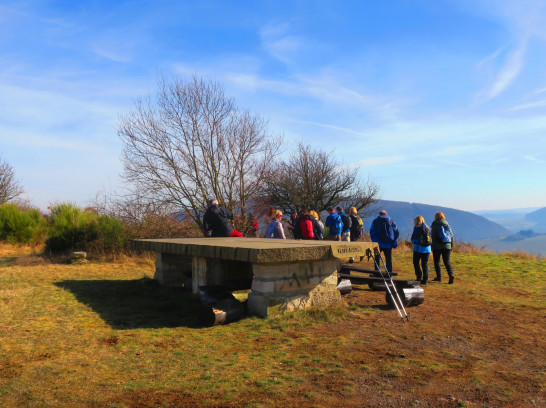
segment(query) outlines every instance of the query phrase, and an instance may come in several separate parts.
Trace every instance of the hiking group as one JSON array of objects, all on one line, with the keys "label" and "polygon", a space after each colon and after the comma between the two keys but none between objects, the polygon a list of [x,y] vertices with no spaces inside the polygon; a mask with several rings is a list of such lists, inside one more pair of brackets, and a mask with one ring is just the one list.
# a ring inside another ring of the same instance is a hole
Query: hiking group
[{"label": "hiking group", "polygon": [[[450,257],[453,246],[453,233],[442,212],[437,212],[430,228],[422,216],[417,216],[414,220],[414,227],[411,239],[413,246],[413,263],[417,280],[426,285],[429,277],[428,261],[431,251],[433,255],[433,260],[436,276],[432,281],[441,281],[441,271],[440,260],[441,258],[449,278],[449,284],[454,283],[454,277]],[[356,241],[362,238],[364,230],[363,221],[355,207],[349,208],[349,214],[345,214],[343,206],[327,207],[328,215],[323,223],[320,219],[319,214],[313,210],[303,210],[298,213],[293,213],[287,227],[294,239],[306,240]],[[382,253],[385,259],[385,266],[389,273],[393,272],[392,265],[392,250],[398,246],[399,231],[394,221],[390,218],[385,210],[381,210],[377,218],[373,220],[369,231],[371,240],[379,245],[379,252],[375,254],[375,266],[379,268]],[[234,218],[232,212],[225,208],[220,206],[216,198],[208,201],[208,207],[203,217],[204,237],[243,237],[240,231],[232,227],[231,222]],[[265,233],[265,238],[283,239],[287,238],[285,231],[282,211],[270,207],[265,217],[268,222]],[[250,221],[244,236],[259,237],[259,223],[250,215]],[[354,258],[350,258],[348,262],[354,262]]]}]

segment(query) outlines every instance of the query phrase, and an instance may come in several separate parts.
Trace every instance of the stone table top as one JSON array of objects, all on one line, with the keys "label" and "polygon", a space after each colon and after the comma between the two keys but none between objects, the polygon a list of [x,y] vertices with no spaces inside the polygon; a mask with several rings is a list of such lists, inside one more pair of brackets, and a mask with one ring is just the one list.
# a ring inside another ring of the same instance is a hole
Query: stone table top
[{"label": "stone table top", "polygon": [[170,238],[166,239],[148,239],[132,240],[133,249],[159,252],[184,256],[195,256],[207,258],[222,259],[258,263],[271,263],[314,260],[322,260],[334,258],[344,258],[364,256],[366,249],[376,247],[377,244],[369,242],[351,242],[267,239],[263,238]]}]

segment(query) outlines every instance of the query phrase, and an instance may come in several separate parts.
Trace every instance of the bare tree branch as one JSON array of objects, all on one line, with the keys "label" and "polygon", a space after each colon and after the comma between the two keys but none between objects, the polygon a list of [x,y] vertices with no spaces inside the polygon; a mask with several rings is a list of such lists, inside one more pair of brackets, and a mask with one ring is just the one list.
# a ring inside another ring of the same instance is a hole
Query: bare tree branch
[{"label": "bare tree branch", "polygon": [[287,162],[277,163],[269,175],[265,194],[269,197],[271,204],[290,214],[303,209],[313,209],[320,212],[331,206],[342,204],[348,207],[354,205],[361,214],[367,215],[366,209],[379,200],[379,188],[377,184],[369,180],[362,182],[358,177],[359,169],[340,166],[332,152],[328,152],[314,149],[309,145],[300,143]]},{"label": "bare tree branch", "polygon": [[20,196],[24,191],[20,183],[15,177],[15,173],[13,169],[7,162],[3,161],[0,156],[0,205],[13,200]]},{"label": "bare tree branch", "polygon": [[148,200],[155,205],[176,207],[201,226],[207,200],[216,196],[222,205],[239,214],[242,224],[246,225],[248,203],[263,190],[265,177],[270,173],[271,165],[280,151],[281,139],[273,137],[267,131],[268,122],[261,117],[236,108],[232,99],[227,98],[221,85],[194,77],[188,81],[177,78],[170,81],[161,76],[158,80],[158,92],[154,100],[149,97],[136,101],[135,110],[127,115],[119,116],[118,134],[123,143],[124,178],[140,193],[139,200]]}]

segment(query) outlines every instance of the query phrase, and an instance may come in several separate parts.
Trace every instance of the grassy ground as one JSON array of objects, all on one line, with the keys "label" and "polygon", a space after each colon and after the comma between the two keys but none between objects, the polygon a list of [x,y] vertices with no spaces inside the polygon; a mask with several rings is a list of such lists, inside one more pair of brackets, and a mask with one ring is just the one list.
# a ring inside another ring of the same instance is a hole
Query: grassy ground
[{"label": "grassy ground", "polygon": [[[198,307],[189,294],[157,286],[151,279],[154,264],[148,259],[126,259],[111,263],[93,263],[74,265],[49,263],[24,248],[0,247],[0,407],[271,407],[372,407],[379,406],[402,407],[504,407],[545,406],[545,350],[544,327],[546,261],[517,256],[486,254],[454,254],[455,284],[428,284],[425,303],[409,310],[413,319],[402,325],[394,310],[386,309],[384,293],[358,290],[345,297],[346,307],[325,311],[309,310],[274,319],[247,318],[225,326],[202,328],[193,316]],[[402,277],[413,278],[410,251],[396,250],[395,267]]]}]

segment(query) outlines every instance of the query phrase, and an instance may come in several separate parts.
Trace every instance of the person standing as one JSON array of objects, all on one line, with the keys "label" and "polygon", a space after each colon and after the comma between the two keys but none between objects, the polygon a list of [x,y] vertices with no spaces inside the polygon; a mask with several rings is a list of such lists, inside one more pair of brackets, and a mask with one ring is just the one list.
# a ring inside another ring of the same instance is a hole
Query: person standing
[{"label": "person standing", "polygon": [[426,224],[424,218],[421,216],[417,216],[414,220],[414,229],[411,238],[411,242],[414,244],[413,249],[413,263],[416,276],[416,279],[420,281],[422,285],[426,285],[429,277],[429,273],[428,262],[431,251],[431,233],[430,229]]},{"label": "person standing", "polygon": [[322,240],[324,235],[325,229],[323,222],[321,221],[317,212],[313,210],[312,210],[308,213],[311,215],[316,219],[318,228],[317,235],[315,238],[315,239],[320,240]]},{"label": "person standing", "polygon": [[265,238],[269,238],[286,239],[282,222],[282,218],[283,214],[280,210],[276,210],[274,215],[274,219],[270,222],[267,228]]},{"label": "person standing", "polygon": [[300,237],[299,239],[308,240],[312,240],[317,239],[317,236],[319,233],[320,228],[316,219],[310,214],[308,210],[302,210],[299,217],[294,229],[294,235]]},{"label": "person standing", "polygon": [[[350,241],[356,241],[362,237],[363,233],[363,221],[359,215],[357,210],[354,206],[349,209],[349,216],[351,220],[350,237]],[[354,257],[349,258],[349,263],[354,263]],[[364,257],[362,255],[359,260],[362,261]]]},{"label": "person standing", "polygon": [[433,259],[436,276],[433,281],[441,282],[441,277],[440,258],[442,258],[446,271],[449,277],[449,284],[453,284],[454,278],[452,267],[450,260],[451,252],[453,248],[453,234],[444,214],[441,212],[436,212],[434,221],[431,226],[432,246]]},{"label": "person standing", "polygon": [[351,219],[350,240],[352,241],[356,241],[362,237],[363,233],[363,221],[358,214],[356,207],[351,207],[349,210],[349,215]]},{"label": "person standing", "polygon": [[341,241],[341,236],[343,227],[343,223],[340,216],[335,211],[334,213],[334,208],[330,206],[326,209],[329,214],[330,215],[326,218],[325,227],[329,227],[328,240],[337,241]]},{"label": "person standing", "polygon": [[292,233],[294,239],[301,239],[301,236],[297,235],[298,233],[296,230],[296,226],[298,222],[299,216],[300,215],[296,212],[295,212],[291,214],[290,223],[288,227],[288,228]]},{"label": "person standing", "polygon": [[225,208],[220,206],[217,199],[212,199],[208,201],[208,207],[203,217],[203,225],[205,233],[205,236],[214,237],[242,237],[242,234],[231,226],[230,220],[233,220],[233,216],[232,212]]},{"label": "person standing", "polygon": [[337,206],[336,209],[337,214],[340,216],[343,224],[341,237],[341,241],[350,241],[351,239],[350,233],[352,224],[351,219],[344,211],[343,207],[341,206]]},{"label": "person standing", "polygon": [[258,221],[254,217],[253,213],[249,213],[248,219],[247,222],[247,232],[246,236],[259,238],[259,225]]},{"label": "person standing", "polygon": [[[393,220],[387,215],[387,211],[381,210],[378,217],[373,221],[370,230],[370,234],[372,241],[378,243],[380,251],[384,253],[386,266],[388,271],[392,273],[392,249],[398,246],[397,240],[399,236],[399,231]],[[375,257],[377,268],[381,261],[379,253]]]}]

